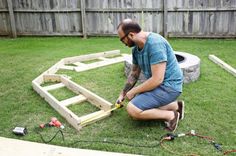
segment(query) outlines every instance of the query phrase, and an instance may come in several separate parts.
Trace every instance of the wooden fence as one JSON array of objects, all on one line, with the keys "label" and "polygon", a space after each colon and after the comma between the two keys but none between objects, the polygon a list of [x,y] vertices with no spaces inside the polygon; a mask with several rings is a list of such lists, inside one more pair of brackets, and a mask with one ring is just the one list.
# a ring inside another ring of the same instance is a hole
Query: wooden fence
[{"label": "wooden fence", "polygon": [[29,35],[32,36],[85,36],[112,36],[117,34],[116,28],[120,21],[125,18],[130,18],[135,19],[138,21],[145,31],[151,31],[159,33],[167,37],[191,37],[224,38],[236,38],[236,0],[0,0],[0,35],[14,36],[12,37]]}]

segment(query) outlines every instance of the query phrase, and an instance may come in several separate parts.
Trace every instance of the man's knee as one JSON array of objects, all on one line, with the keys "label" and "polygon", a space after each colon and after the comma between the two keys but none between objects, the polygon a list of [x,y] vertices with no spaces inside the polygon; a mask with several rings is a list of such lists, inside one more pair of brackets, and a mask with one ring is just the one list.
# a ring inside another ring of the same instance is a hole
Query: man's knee
[{"label": "man's knee", "polygon": [[126,109],[127,109],[128,114],[134,119],[138,120],[139,118],[140,120],[140,117],[142,110],[141,110],[135,106],[135,105],[130,102],[129,102]]}]

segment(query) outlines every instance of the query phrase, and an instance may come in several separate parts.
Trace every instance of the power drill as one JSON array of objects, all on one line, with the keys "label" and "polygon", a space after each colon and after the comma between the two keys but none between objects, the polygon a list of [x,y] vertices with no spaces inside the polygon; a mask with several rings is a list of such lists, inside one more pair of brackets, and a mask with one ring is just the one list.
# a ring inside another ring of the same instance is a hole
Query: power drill
[{"label": "power drill", "polygon": [[60,123],[62,122],[58,121],[59,120],[55,117],[52,117],[50,122],[45,124],[40,124],[39,128],[40,126],[40,128],[51,127],[55,127],[63,129],[65,127]]}]

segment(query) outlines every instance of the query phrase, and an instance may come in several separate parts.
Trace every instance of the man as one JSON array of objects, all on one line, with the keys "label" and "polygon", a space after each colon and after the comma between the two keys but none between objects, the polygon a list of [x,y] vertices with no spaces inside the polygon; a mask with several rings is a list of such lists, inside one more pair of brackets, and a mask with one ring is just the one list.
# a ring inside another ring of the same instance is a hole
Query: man
[{"label": "man", "polygon": [[[175,131],[177,127],[179,119],[183,119],[184,111],[184,105],[183,101],[176,102],[177,97],[181,94],[182,90],[183,77],[181,69],[180,69],[172,48],[167,41],[167,40],[158,34],[150,32],[146,32],[142,31],[138,23],[130,19],[125,19],[118,25],[117,29],[120,40],[122,42],[129,47],[133,47],[132,52],[133,63],[131,72],[128,78],[124,88],[121,92],[119,98],[117,99],[117,103],[121,103],[126,97],[130,101],[127,106],[127,111],[130,116],[135,119],[140,120],[164,120],[166,124],[166,128],[171,131]],[[139,76],[141,69],[147,79],[144,83],[137,86],[135,86]]]}]

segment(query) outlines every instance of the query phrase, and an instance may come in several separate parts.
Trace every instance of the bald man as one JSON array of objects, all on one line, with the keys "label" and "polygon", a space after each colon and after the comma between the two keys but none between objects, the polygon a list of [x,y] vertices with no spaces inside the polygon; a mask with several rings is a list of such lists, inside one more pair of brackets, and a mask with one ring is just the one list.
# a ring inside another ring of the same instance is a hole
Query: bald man
[{"label": "bald man", "polygon": [[[118,103],[120,103],[126,98],[130,100],[127,106],[127,111],[129,115],[133,118],[137,120],[164,120],[166,124],[166,128],[170,131],[175,131],[178,125],[179,119],[183,119],[184,115],[184,101],[176,101],[182,92],[183,75],[176,58],[172,48],[166,39],[160,35],[155,33],[142,31],[142,30],[138,23],[130,19],[125,19],[118,25],[117,29],[119,38],[122,43],[129,47],[132,47],[132,55],[133,61],[131,73],[128,77],[124,88],[121,92],[117,100]],[[135,86],[136,83],[140,74],[141,70],[142,70],[147,80],[143,83],[139,85]]]}]

